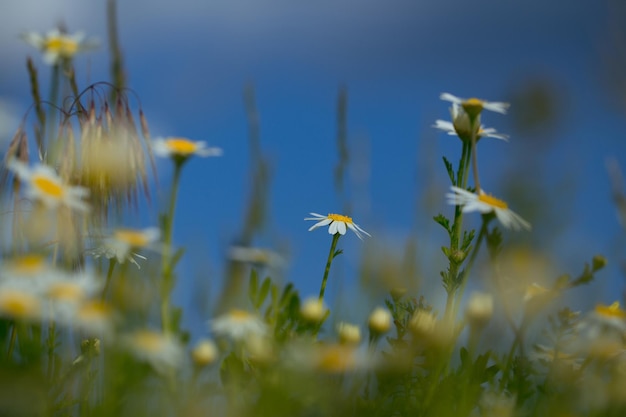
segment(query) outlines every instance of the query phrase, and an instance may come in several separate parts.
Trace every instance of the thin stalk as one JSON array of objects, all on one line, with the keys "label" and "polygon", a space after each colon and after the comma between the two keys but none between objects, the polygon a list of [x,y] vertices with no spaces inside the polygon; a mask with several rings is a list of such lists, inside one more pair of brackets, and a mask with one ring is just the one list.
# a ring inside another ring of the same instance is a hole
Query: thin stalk
[{"label": "thin stalk", "polygon": [[477,194],[480,194],[480,190],[481,190],[479,178],[477,160],[476,144],[477,140],[477,135],[478,127],[474,125],[476,124],[477,118],[474,118],[471,122],[470,128],[471,132],[472,160],[474,182]]},{"label": "thin stalk", "polygon": [[461,277],[461,282],[459,287],[457,293],[454,306],[454,312],[458,311],[459,306],[468,280],[468,275],[472,268],[478,253],[483,240],[488,231],[487,229],[489,220],[483,220],[481,228],[467,263],[464,269],[463,273]]},{"label": "thin stalk", "polygon": [[106,295],[110,286],[114,269],[116,263],[116,259],[115,258],[111,258],[110,260],[109,258],[109,264],[106,277],[105,285],[102,294],[101,298],[104,302]]},{"label": "thin stalk", "polygon": [[323,278],[320,290],[319,297],[319,301],[323,301],[325,290],[330,269],[333,260],[335,255],[335,251],[338,241],[341,236],[341,233],[334,233],[327,261]]},{"label": "thin stalk", "polygon": [[161,315],[163,330],[166,333],[171,333],[170,306],[171,291],[174,284],[173,279],[173,268],[171,254],[174,218],[178,191],[183,162],[179,161],[175,161],[173,184],[170,196],[169,207],[168,212],[164,220],[164,242],[162,261],[163,282],[162,287]]},{"label": "thin stalk", "polygon": [[[46,119],[45,134],[44,141],[47,141],[48,145],[46,151],[46,159],[49,164],[52,162],[54,167],[56,160],[50,161],[51,156],[49,150],[56,150],[56,144],[52,137],[54,129],[54,120],[53,113],[57,108],[57,103],[59,94],[60,80],[60,68],[61,64],[58,63],[52,66],[51,85],[49,104],[49,113]],[[55,157],[56,159],[56,155],[51,155]]]}]

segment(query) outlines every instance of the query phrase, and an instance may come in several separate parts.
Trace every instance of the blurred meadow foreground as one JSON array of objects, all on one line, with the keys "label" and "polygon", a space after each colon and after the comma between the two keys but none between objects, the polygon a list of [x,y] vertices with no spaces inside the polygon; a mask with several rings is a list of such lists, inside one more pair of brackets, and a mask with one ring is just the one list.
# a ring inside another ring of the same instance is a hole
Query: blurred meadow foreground
[{"label": "blurred meadow foreground", "polygon": [[[595,252],[560,272],[547,254],[517,236],[534,234],[528,211],[533,207],[489,192],[496,179],[481,175],[484,151],[516,139],[491,127],[517,110],[496,98],[459,97],[445,90],[431,102],[439,117],[428,127],[456,148],[450,155],[440,155],[440,169],[450,183],[434,193],[444,201],[443,212],[421,210],[419,215],[431,219],[438,233],[431,235],[445,266],[428,277],[418,272],[414,255],[420,248],[410,238],[402,249],[388,248],[365,223],[354,217],[348,198],[341,209],[331,209],[325,201],[300,214],[302,230],[326,236],[324,247],[307,255],[315,268],[296,280],[280,273],[287,261],[286,251],[255,245],[269,213],[270,162],[261,145],[254,87],[244,89],[249,135],[250,177],[248,193],[237,241],[226,250],[224,273],[218,296],[195,294],[202,307],[181,304],[174,295],[194,253],[187,242],[174,240],[174,230],[188,219],[177,216],[181,185],[188,179],[188,164],[210,164],[230,151],[196,138],[151,136],[151,117],[142,110],[141,96],[128,85],[112,7],[108,12],[111,78],[81,86],[74,63],[79,54],[103,54],[101,41],[61,25],[45,33],[25,32],[20,36],[42,59],[24,58],[32,101],[3,155],[1,171],[2,203],[0,281],[0,416],[626,416],[626,312],[618,295],[608,303],[594,302],[582,309],[567,294],[602,277],[607,259]],[[348,91],[340,88],[337,101],[337,148],[328,153],[337,163],[331,187],[342,197],[353,152],[346,134]],[[344,274],[344,250],[362,253],[358,270],[364,290],[349,294],[333,294]],[[619,165],[608,162],[618,210],[624,199]],[[142,218],[159,218],[157,223],[143,228],[125,223],[128,213],[143,211]],[[431,299],[420,289],[423,282],[435,282],[444,297]],[[202,331],[185,328],[185,317],[202,315]],[[163,161],[170,165],[171,177],[161,184],[157,179]],[[202,279],[216,280],[214,272],[198,271]],[[220,221],[210,217],[193,221]]]}]

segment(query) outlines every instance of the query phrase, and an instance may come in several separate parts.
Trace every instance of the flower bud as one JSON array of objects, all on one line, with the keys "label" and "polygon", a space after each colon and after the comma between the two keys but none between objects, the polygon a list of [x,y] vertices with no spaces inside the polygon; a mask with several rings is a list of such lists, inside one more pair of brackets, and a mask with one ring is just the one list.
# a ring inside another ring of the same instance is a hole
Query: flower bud
[{"label": "flower bud", "polygon": [[324,305],[322,301],[316,297],[312,297],[305,300],[301,306],[300,311],[301,316],[307,321],[313,323],[318,323],[322,321],[327,314],[328,310]]},{"label": "flower bud", "polygon": [[339,336],[340,343],[345,344],[354,345],[358,344],[361,340],[361,336],[360,329],[358,326],[343,322],[340,322],[337,327],[337,331]]},{"label": "flower bud", "polygon": [[385,333],[389,330],[391,326],[391,322],[392,318],[390,312],[386,309],[381,307],[377,307],[371,314],[368,321],[368,326],[371,332],[375,334],[380,334]]},{"label": "flower bud", "polygon": [[192,359],[194,364],[199,367],[203,367],[209,365],[214,362],[217,358],[219,353],[215,343],[207,339],[203,339],[197,343],[191,353]]},{"label": "flower bud", "polygon": [[466,317],[471,326],[482,327],[489,321],[493,313],[494,305],[493,297],[491,294],[478,292],[473,292],[470,296],[466,309]]}]

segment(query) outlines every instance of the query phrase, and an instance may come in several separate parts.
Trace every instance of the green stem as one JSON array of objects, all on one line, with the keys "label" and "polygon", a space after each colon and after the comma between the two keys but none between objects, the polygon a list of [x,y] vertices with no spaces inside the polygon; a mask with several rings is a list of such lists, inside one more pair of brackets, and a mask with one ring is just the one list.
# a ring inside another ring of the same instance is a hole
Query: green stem
[{"label": "green stem", "polygon": [[[455,186],[465,189],[467,181],[471,151],[471,144],[463,140],[463,146],[457,174],[456,182]],[[458,251],[459,243],[461,239],[463,218],[462,206],[457,205],[455,208],[454,220],[450,237],[450,245],[449,249],[451,253]],[[446,308],[443,316],[447,319],[452,317],[453,311],[452,309],[454,300],[458,287],[456,286],[448,286],[447,291]],[[450,259],[449,277],[456,277],[461,264]]]},{"label": "green stem", "polygon": [[475,126],[476,122],[478,119],[477,117],[472,119],[470,127],[471,131],[471,139],[472,153],[471,151],[473,171],[475,189],[477,194],[479,194],[481,189],[480,184],[478,171],[476,147],[478,126]]},{"label": "green stem", "polygon": [[335,250],[338,241],[341,236],[341,233],[334,233],[327,261],[323,278],[320,290],[319,297],[319,301],[323,301],[325,290],[330,269],[333,260],[335,256]]},{"label": "green stem", "polygon": [[184,160],[175,160],[174,175],[172,188],[170,196],[168,212],[163,222],[164,230],[162,265],[163,280],[162,287],[161,315],[163,330],[166,334],[172,331],[171,327],[170,312],[170,303],[171,291],[174,285],[173,265],[172,264],[171,254],[173,235],[173,227],[176,204],[181,172]]},{"label": "green stem", "polygon": [[10,362],[13,351],[15,344],[17,333],[16,327],[16,323],[14,322],[11,328],[11,333],[9,345],[7,354],[7,358]]},{"label": "green stem", "polygon": [[110,286],[114,269],[115,264],[117,260],[113,257],[113,258],[109,259],[109,264],[107,272],[105,284],[104,288],[102,292],[101,298],[104,302],[106,295]]},{"label": "green stem", "polygon": [[46,158],[48,163],[56,164],[57,151],[56,146],[56,141],[53,140],[54,122],[53,114],[57,109],[57,105],[60,83],[60,68],[61,64],[56,63],[52,68],[51,83],[51,87],[48,106],[49,108],[49,112],[46,121],[44,140],[48,143],[46,150]]},{"label": "green stem", "polygon": [[486,235],[488,231],[488,226],[489,220],[484,220],[483,218],[483,222],[480,231],[473,248],[460,280],[460,284],[457,293],[454,306],[454,312],[458,311],[459,306],[468,280],[468,275],[472,268],[478,253],[483,240]]}]

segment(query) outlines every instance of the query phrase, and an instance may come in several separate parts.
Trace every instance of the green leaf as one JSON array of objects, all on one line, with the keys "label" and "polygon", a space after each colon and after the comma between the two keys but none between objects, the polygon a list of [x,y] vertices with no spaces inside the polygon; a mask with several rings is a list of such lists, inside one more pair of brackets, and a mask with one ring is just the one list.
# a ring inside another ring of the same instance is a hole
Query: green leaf
[{"label": "green leaf", "polygon": [[455,177],[455,176],[452,163],[444,156],[443,159],[443,161],[452,184],[454,185],[456,184]]},{"label": "green leaf", "polygon": [[270,277],[266,277],[262,284],[258,295],[256,301],[255,306],[257,309],[261,307],[262,303],[263,304],[272,285]]},{"label": "green leaf", "polygon": [[451,233],[449,222],[449,219],[447,218],[442,214],[438,214],[437,216],[433,217],[434,221],[439,224],[450,233]]},{"label": "green leaf", "polygon": [[254,304],[257,298],[258,286],[258,275],[255,269],[250,270],[250,278],[248,292],[249,300]]}]

